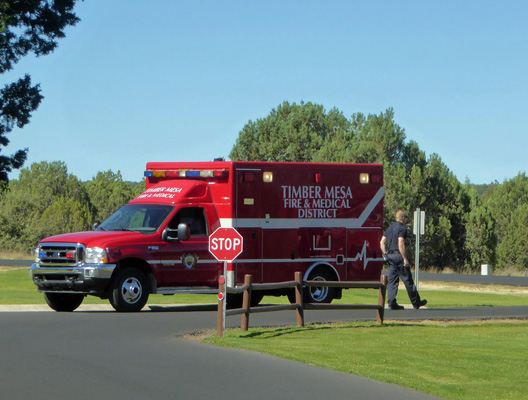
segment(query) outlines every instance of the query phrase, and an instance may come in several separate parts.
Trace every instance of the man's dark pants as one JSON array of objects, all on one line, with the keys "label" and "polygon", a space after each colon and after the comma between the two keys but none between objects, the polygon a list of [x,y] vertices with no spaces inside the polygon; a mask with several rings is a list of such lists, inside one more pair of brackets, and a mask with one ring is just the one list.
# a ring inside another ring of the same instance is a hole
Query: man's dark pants
[{"label": "man's dark pants", "polygon": [[414,306],[421,300],[413,280],[410,267],[404,267],[403,258],[401,254],[389,254],[388,257],[389,266],[388,285],[388,303],[389,307],[395,306],[397,304],[396,297],[398,290],[399,280],[401,279],[405,285],[411,302]]}]

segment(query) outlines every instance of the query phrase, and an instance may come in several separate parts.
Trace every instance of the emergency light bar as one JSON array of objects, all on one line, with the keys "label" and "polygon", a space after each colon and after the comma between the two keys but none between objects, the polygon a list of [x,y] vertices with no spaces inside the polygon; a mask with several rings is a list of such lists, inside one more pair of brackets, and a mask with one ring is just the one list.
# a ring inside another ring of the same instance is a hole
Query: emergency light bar
[{"label": "emergency light bar", "polygon": [[229,170],[148,170],[144,172],[144,176],[150,178],[184,178],[188,177],[190,178],[194,177],[207,178],[227,178],[229,174]]}]

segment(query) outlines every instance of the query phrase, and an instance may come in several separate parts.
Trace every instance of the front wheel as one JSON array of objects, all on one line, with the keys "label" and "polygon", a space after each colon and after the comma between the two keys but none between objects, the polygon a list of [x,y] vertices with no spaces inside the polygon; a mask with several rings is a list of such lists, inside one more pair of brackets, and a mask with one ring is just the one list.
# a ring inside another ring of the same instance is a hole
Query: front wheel
[{"label": "front wheel", "polygon": [[227,293],[226,300],[226,308],[229,309],[237,309],[242,307],[243,301],[243,296],[244,295],[240,294]]},{"label": "front wheel", "polygon": [[59,293],[49,293],[45,292],[44,295],[45,300],[49,307],[56,311],[61,312],[71,312],[78,308],[82,303],[85,296],[81,294]]},{"label": "front wheel", "polygon": [[126,268],[118,273],[113,283],[111,294],[109,299],[112,306],[117,312],[138,312],[144,307],[148,300],[149,294],[148,282],[145,274],[138,269],[134,268]]}]

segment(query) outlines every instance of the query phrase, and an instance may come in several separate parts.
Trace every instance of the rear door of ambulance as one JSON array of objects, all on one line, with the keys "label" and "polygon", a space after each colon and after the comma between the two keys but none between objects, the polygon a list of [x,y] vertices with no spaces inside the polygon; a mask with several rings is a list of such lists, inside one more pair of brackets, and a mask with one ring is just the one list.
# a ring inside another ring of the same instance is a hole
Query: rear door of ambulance
[{"label": "rear door of ambulance", "polygon": [[262,282],[262,270],[263,266],[262,259],[262,230],[261,226],[262,198],[262,177],[263,171],[257,167],[237,167],[235,173],[235,205],[234,226],[243,237],[243,253],[234,261],[233,265],[235,272],[236,283],[243,283],[245,274],[249,274],[253,276],[253,283]]}]

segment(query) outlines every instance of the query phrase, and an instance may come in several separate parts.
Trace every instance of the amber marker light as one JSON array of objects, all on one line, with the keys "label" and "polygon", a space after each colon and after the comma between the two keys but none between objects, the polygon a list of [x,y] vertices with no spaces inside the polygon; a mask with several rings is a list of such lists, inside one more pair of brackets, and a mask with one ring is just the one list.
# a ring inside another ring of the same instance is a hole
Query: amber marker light
[{"label": "amber marker light", "polygon": [[273,182],[273,173],[271,172],[264,172],[263,175],[263,182],[269,183]]},{"label": "amber marker light", "polygon": [[363,184],[368,184],[370,180],[370,177],[368,173],[360,173],[359,178],[360,183]]}]

